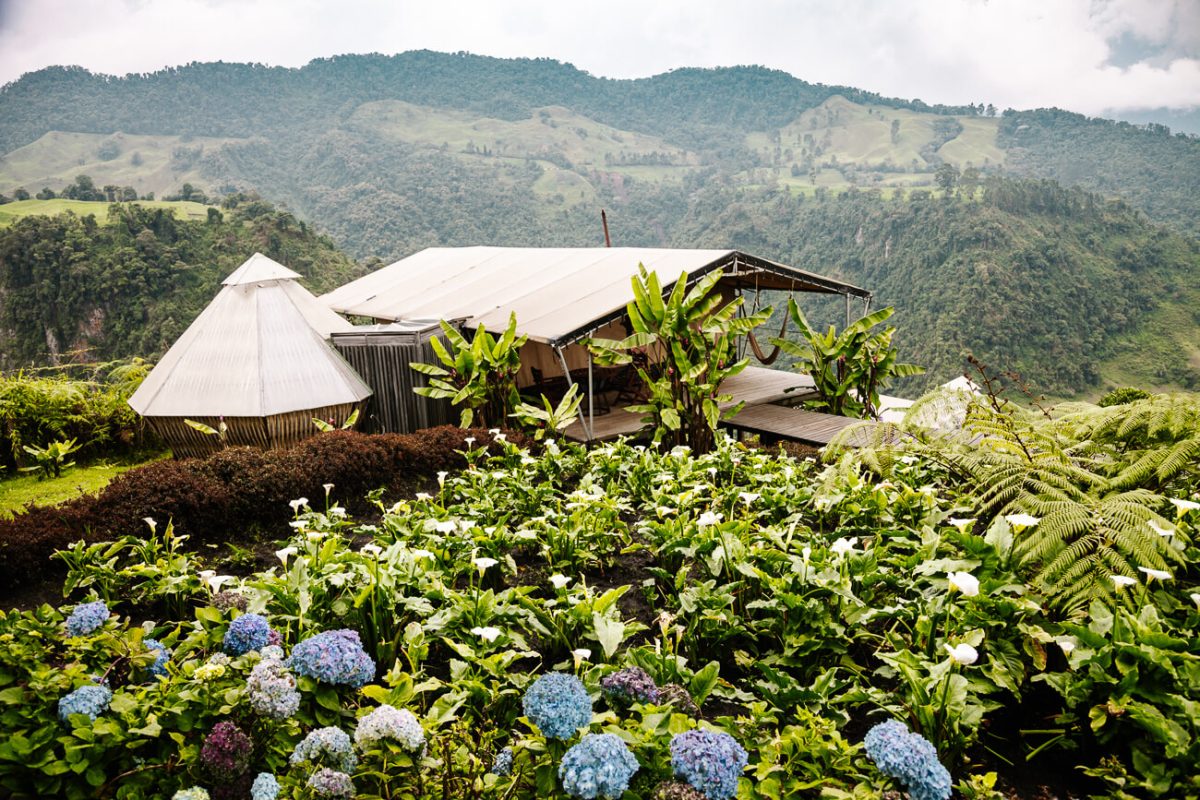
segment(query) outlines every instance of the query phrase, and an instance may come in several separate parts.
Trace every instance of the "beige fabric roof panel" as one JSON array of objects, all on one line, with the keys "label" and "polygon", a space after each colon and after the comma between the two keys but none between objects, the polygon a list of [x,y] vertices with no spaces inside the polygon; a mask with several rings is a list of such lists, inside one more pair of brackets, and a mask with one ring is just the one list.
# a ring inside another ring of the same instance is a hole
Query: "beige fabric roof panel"
[{"label": "beige fabric roof panel", "polygon": [[[135,411],[146,417],[199,417],[204,416],[259,417],[361,401],[372,394],[370,389],[326,340],[331,331],[345,331],[354,328],[290,278],[227,284],[163,357],[128,401]],[[274,274],[274,269],[259,262],[267,271],[258,275]]]},{"label": "beige fabric roof panel", "polygon": [[630,299],[629,282],[641,263],[667,281],[673,281],[682,272],[694,273],[736,254],[730,250],[690,250],[651,248],[521,248],[471,247],[426,249],[324,295],[319,299],[338,312],[391,320],[420,318],[469,319],[472,324],[485,324],[491,331],[504,328],[510,313],[516,313],[520,331],[536,341],[553,342],[588,322],[620,311]]}]

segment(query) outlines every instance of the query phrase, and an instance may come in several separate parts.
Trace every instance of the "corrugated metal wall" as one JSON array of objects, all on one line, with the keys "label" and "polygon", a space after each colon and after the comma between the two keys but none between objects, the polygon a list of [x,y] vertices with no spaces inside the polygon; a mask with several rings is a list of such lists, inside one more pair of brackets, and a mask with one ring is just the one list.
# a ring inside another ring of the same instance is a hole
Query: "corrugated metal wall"
[{"label": "corrugated metal wall", "polygon": [[416,332],[335,333],[332,340],[334,346],[374,391],[364,429],[371,432],[410,433],[420,429],[459,422],[459,414],[448,402],[419,396],[413,391],[415,387],[427,385],[427,377],[410,368],[411,363],[441,364],[429,343],[435,331]]},{"label": "corrugated metal wall", "polygon": [[[249,417],[226,417],[224,421],[227,429],[225,446],[249,446],[264,449],[285,449],[321,431],[312,422],[314,417],[341,427],[356,407],[367,405],[363,403],[330,406],[261,418]],[[221,450],[223,446],[217,436],[202,433],[187,425],[183,417],[147,417],[147,421],[158,436],[166,442],[176,458],[195,457],[203,458]],[[194,421],[200,422],[217,429],[221,420],[217,417],[194,417]]]}]

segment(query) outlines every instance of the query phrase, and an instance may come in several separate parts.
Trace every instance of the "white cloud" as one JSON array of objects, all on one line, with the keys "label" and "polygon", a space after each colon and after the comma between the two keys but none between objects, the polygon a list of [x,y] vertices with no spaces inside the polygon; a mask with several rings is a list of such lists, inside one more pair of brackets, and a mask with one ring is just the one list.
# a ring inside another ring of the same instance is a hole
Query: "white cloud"
[{"label": "white cloud", "polygon": [[[786,0],[612,0],[600,4],[540,0],[433,2],[374,0],[127,0],[18,0],[0,6],[0,82],[51,64],[78,64],[107,73],[143,72],[196,60],[252,61],[294,67],[315,58],[349,52],[399,52],[410,49],[461,50],[503,57],[552,57],[608,77],[642,77],[678,67],[764,64],[815,82],[850,85],[889,95],[946,103],[990,102],[1000,107],[1058,106],[1096,115],[1107,109],[1200,107],[1200,4],[1192,0],[916,0],[844,0],[838,3]],[[1114,40],[1133,41],[1155,56],[1114,67]]]}]

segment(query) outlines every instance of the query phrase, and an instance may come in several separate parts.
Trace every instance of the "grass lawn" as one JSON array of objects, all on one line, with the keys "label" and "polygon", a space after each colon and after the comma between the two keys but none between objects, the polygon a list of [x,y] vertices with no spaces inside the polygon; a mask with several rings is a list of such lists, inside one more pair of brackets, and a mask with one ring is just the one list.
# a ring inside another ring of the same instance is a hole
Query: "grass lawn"
[{"label": "grass lawn", "polygon": [[98,492],[119,474],[135,467],[166,456],[159,455],[140,462],[116,463],[102,462],[87,466],[70,468],[59,477],[39,481],[35,473],[26,473],[0,480],[0,518],[8,518],[27,504],[33,502],[43,505],[55,505],[85,494]]}]

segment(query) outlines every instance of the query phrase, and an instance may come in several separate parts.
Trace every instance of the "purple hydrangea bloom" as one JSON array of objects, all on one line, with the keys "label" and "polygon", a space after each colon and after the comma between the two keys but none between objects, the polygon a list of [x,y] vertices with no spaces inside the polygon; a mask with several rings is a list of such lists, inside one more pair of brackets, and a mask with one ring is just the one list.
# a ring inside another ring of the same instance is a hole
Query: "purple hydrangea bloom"
[{"label": "purple hydrangea bloom", "polygon": [[327,768],[321,768],[311,775],[308,780],[307,785],[313,792],[316,797],[323,798],[353,798],[355,789],[351,778],[348,774]]},{"label": "purple hydrangea bloom", "polygon": [[144,638],[143,643],[147,649],[156,652],[155,660],[148,668],[147,670],[151,676],[164,676],[167,674],[166,665],[169,660],[171,652],[167,647],[156,640],[151,638]]},{"label": "purple hydrangea bloom", "polygon": [[206,774],[217,784],[230,784],[249,770],[253,748],[253,744],[249,737],[232,721],[223,721],[216,724],[211,732],[206,738],[200,752],[200,762]]},{"label": "purple hydrangea bloom", "polygon": [[224,637],[223,648],[226,653],[237,657],[248,652],[258,650],[269,643],[269,624],[265,617],[257,614],[243,614],[232,621]]},{"label": "purple hydrangea bloom", "polygon": [[306,762],[325,765],[334,764],[343,772],[351,772],[357,764],[357,758],[354,753],[349,735],[337,727],[326,727],[311,731],[296,747],[290,758],[292,766]]},{"label": "purple hydrangea bloom", "polygon": [[709,800],[728,800],[736,795],[738,779],[748,762],[748,753],[730,734],[703,730],[690,730],[674,736],[670,743],[671,762],[674,772],[703,794]]},{"label": "purple hydrangea bloom", "polygon": [[280,660],[273,658],[264,658],[251,670],[246,687],[248,700],[256,714],[279,721],[289,718],[297,712],[301,698],[295,679]]},{"label": "purple hydrangea bloom", "polygon": [[287,666],[297,674],[311,677],[330,684],[345,684],[356,688],[364,685],[374,678],[376,663],[364,652],[359,636],[355,631],[342,629],[318,634],[297,644],[287,662]]},{"label": "purple hydrangea bloom", "polygon": [[586,688],[576,676],[565,673],[556,672],[541,676],[527,689],[522,701],[524,713],[546,737],[563,740],[571,738],[579,729],[590,724],[592,716],[592,702]]},{"label": "purple hydrangea bloom", "polygon": [[81,604],[76,606],[66,621],[66,627],[69,635],[73,637],[81,637],[92,633],[101,627],[108,620],[110,613],[106,604],[102,601],[97,601]]},{"label": "purple hydrangea bloom", "polygon": [[275,776],[270,773],[264,772],[257,775],[251,787],[251,800],[276,800],[281,788]]},{"label": "purple hydrangea bloom", "polygon": [[558,774],[568,795],[586,800],[601,798],[615,800],[623,795],[627,789],[629,780],[639,768],[638,762],[623,740],[613,734],[588,734],[568,750],[560,765]]},{"label": "purple hydrangea bloom", "polygon": [[58,716],[63,721],[68,721],[71,714],[85,714],[94,722],[98,716],[108,708],[113,695],[107,686],[92,684],[78,688],[60,699],[58,705]]},{"label": "purple hydrangea bloom", "polygon": [[499,776],[506,776],[510,775],[513,766],[514,752],[511,747],[505,747],[496,754],[490,771]]},{"label": "purple hydrangea bloom", "polygon": [[283,638],[279,631],[271,627],[268,632],[267,641],[267,645],[270,646],[281,647],[283,643]]},{"label": "purple hydrangea bloom", "polygon": [[629,667],[610,674],[601,680],[601,688],[606,698],[612,701],[626,704],[634,702],[657,703],[659,696],[659,690],[653,678],[640,667]]},{"label": "purple hydrangea bloom", "polygon": [[225,590],[214,595],[210,604],[220,610],[225,611],[233,609],[244,612],[246,610],[248,603],[246,596],[237,591]]},{"label": "purple hydrangea bloom", "polygon": [[952,790],[950,774],[938,760],[936,750],[931,743],[919,734],[911,731],[903,724],[894,720],[888,720],[874,726],[866,735],[864,743],[868,755],[882,773],[898,780],[905,786],[912,800],[948,800]]}]

